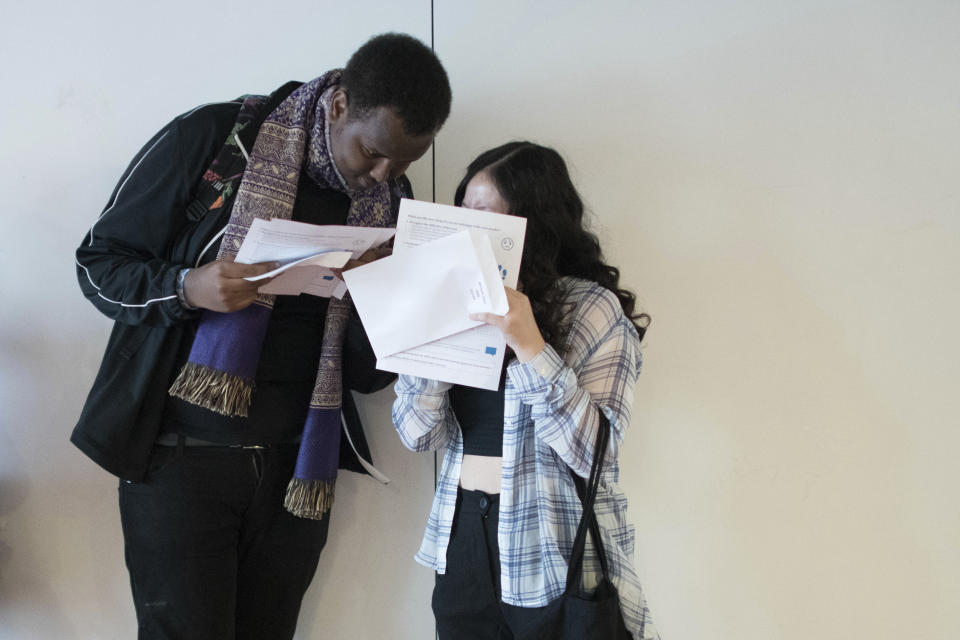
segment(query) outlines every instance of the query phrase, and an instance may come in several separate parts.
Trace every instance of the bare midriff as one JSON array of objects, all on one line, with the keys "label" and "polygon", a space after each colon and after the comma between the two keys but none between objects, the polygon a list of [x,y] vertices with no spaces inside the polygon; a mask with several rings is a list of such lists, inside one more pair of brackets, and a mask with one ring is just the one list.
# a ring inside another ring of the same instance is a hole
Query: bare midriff
[{"label": "bare midriff", "polygon": [[463,456],[459,483],[462,488],[468,490],[478,490],[490,494],[499,494],[501,489],[502,457],[496,456],[465,455]]}]

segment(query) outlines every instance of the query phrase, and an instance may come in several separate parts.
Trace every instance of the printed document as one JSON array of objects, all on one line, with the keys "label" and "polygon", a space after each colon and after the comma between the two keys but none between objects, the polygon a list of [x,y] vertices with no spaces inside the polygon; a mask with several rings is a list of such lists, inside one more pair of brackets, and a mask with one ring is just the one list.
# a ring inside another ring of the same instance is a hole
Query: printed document
[{"label": "printed document", "polygon": [[[467,229],[482,231],[489,237],[503,283],[512,288],[517,287],[526,227],[526,218],[403,199],[401,203],[393,254],[401,255],[425,243]],[[486,323],[464,331],[384,357],[378,356],[377,367],[382,370],[413,375],[462,385],[494,390],[498,389],[506,344],[500,330]]]},{"label": "printed document", "polygon": [[502,315],[508,311],[508,303],[488,235],[474,229],[466,229],[460,232],[344,272],[344,278],[375,354],[381,358],[481,325],[468,317],[471,312],[486,312]]},{"label": "printed document", "polygon": [[258,218],[254,220],[236,256],[236,262],[249,264],[270,261],[280,262],[281,266],[268,274],[247,279],[253,281],[279,274],[273,281],[260,288],[258,292],[279,295],[296,295],[303,293],[325,297],[334,295],[340,299],[346,290],[344,283],[329,269],[343,267],[350,258],[357,258],[369,249],[387,242],[395,233],[395,229],[312,224],[280,219],[266,220]]}]

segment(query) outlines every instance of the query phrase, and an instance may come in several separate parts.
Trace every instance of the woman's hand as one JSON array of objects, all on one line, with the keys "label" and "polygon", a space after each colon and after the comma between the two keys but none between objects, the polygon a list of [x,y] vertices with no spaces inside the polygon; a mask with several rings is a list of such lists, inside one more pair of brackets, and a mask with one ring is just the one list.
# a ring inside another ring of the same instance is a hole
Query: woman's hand
[{"label": "woman's hand", "polygon": [[505,287],[509,308],[508,314],[501,316],[488,313],[470,313],[470,319],[481,321],[499,328],[503,333],[507,343],[514,351],[521,362],[526,362],[534,358],[545,347],[545,342],[535,321],[529,300],[526,295],[509,287]]}]

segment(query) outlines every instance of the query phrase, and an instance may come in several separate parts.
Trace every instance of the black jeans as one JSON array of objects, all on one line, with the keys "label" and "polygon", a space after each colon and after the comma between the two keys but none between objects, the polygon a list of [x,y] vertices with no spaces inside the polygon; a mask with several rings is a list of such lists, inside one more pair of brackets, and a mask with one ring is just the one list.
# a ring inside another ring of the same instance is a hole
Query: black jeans
[{"label": "black jeans", "polygon": [[148,474],[142,482],[120,482],[119,497],[125,549],[141,639],[235,639],[292,638],[304,593],[312,580],[327,536],[329,515],[320,521],[297,518],[283,509],[284,494],[294,468],[298,447],[295,443],[261,449],[155,446]]},{"label": "black jeans", "polygon": [[499,547],[497,537],[499,514],[499,496],[460,488],[458,492],[455,516],[447,553],[446,574],[438,574],[432,598],[432,604],[440,640],[511,640],[527,637],[538,637],[537,631],[546,608],[526,608],[509,605],[501,601]]}]

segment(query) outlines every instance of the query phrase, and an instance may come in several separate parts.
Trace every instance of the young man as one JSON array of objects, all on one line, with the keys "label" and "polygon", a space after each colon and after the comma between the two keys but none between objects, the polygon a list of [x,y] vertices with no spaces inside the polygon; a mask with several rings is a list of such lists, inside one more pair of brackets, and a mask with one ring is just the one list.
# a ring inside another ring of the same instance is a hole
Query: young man
[{"label": "young man", "polygon": [[[373,353],[349,301],[306,296],[262,296],[246,277],[269,272],[271,264],[240,265],[232,260],[254,217],[291,219],[316,224],[387,226],[395,224],[399,198],[412,196],[403,171],[426,152],[450,111],[450,86],[440,62],[426,46],[407,35],[387,34],[370,39],[345,66],[304,84],[289,83],[271,95],[199,107],[175,119],[148,142],[126,170],[105,209],[76,252],[80,288],[96,307],[116,321],[100,370],[71,440],[96,462],[120,478],[120,508],[128,566],[141,638],[291,638],[302,599],[314,573],[326,538],[337,466],[360,470],[355,455],[369,456],[349,390],[370,392],[386,386],[394,376],[375,371]],[[342,412],[356,451],[340,442]]]}]

